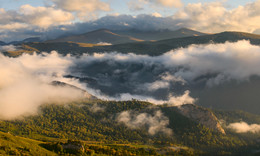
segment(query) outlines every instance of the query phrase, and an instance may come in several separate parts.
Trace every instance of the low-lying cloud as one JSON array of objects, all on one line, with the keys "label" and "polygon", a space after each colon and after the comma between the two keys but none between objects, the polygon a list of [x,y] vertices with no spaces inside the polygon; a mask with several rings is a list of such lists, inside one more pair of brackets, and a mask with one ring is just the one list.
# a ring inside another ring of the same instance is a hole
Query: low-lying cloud
[{"label": "low-lying cloud", "polygon": [[16,51],[17,49],[17,47],[13,45],[3,45],[5,46],[0,46],[0,51]]},{"label": "low-lying cloud", "polygon": [[193,104],[197,101],[189,95],[190,93],[190,91],[186,90],[183,95],[178,96],[174,96],[170,95],[169,96],[167,100],[159,100],[152,97],[146,96],[136,95],[132,95],[128,93],[120,94],[121,95],[117,98],[109,98],[110,100],[114,100],[125,101],[135,99],[143,101],[146,101],[155,104],[159,105],[166,104],[170,106],[180,106],[186,104]]},{"label": "low-lying cloud", "polygon": [[232,123],[230,124],[226,127],[233,130],[237,133],[245,133],[249,132],[254,133],[259,133],[260,131],[260,124],[249,124],[245,122],[241,121],[242,122]]},{"label": "low-lying cloud", "polygon": [[110,43],[104,42],[100,42],[96,44],[106,46],[110,45],[113,45]]},{"label": "low-lying cloud", "polygon": [[180,83],[184,85],[186,82],[185,80],[180,77],[176,77],[168,73],[164,73],[164,74],[160,76],[160,80],[157,80],[151,83],[147,83],[143,85],[146,86],[144,89],[147,89],[151,91],[157,90],[161,88],[169,88],[171,83],[182,82]]},{"label": "low-lying cloud", "polygon": [[251,45],[249,41],[242,40],[234,43],[229,42],[218,44],[196,45],[192,45],[187,48],[182,48],[170,51],[159,56],[138,55],[130,53],[126,54],[113,52],[109,53],[104,53],[84,54],[80,57],[68,56],[59,55],[57,52],[36,54],[31,55],[25,54],[14,58],[0,55],[0,101],[0,108],[1,118],[14,118],[26,114],[35,114],[37,109],[41,104],[46,103],[55,102],[59,99],[69,99],[64,101],[69,101],[82,97],[81,93],[66,87],[49,85],[54,81],[60,81],[86,90],[90,93],[99,98],[109,100],[129,100],[134,99],[146,101],[157,104],[168,104],[174,106],[179,106],[185,104],[192,104],[196,103],[197,97],[192,97],[193,87],[197,85],[201,88],[208,87],[214,87],[231,81],[249,81],[251,76],[260,76],[260,71],[258,67],[260,66],[260,46]]},{"label": "low-lying cloud", "polygon": [[105,107],[99,106],[99,105],[95,103],[95,104],[90,107],[90,110],[95,113],[100,112],[104,112],[105,111]]},{"label": "low-lying cloud", "polygon": [[63,78],[62,76],[64,73],[66,68],[70,63],[68,60],[59,58],[59,56],[55,53],[50,54],[42,55],[23,55],[19,57],[15,58],[11,58],[0,54],[0,74],[1,72],[0,81],[0,119],[13,119],[21,116],[32,115],[38,113],[38,107],[43,104],[52,103],[56,103],[60,104],[79,99],[84,97],[84,93],[80,90],[67,86],[57,86],[51,85],[52,82],[61,80],[61,81],[80,87],[80,85],[76,80]]},{"label": "low-lying cloud", "polygon": [[[74,67],[83,73],[84,73],[84,69],[79,67],[79,66],[83,67],[92,66],[98,63],[102,62],[109,66],[111,69],[105,72],[109,74],[115,73],[112,76],[123,74],[128,71],[125,69],[134,70],[129,68],[141,66],[137,70],[133,71],[136,77],[141,71],[149,74],[147,70],[152,70],[153,74],[159,75],[150,83],[146,82],[144,86],[150,90],[154,90],[165,87],[168,87],[170,82],[181,83],[182,85],[186,83],[186,81],[190,82],[201,76],[208,76],[207,81],[207,85],[210,86],[218,85],[231,79],[240,80],[246,80],[253,75],[260,75],[259,64],[260,66],[260,47],[255,45],[251,45],[249,41],[242,40],[234,43],[230,42],[217,44],[197,45],[192,45],[187,48],[182,48],[170,51],[159,56],[153,56],[131,54],[111,53],[95,53],[92,55],[83,55],[78,61]],[[122,65],[123,69],[119,68],[118,65]],[[129,78],[132,79],[131,74]],[[95,68],[99,69],[97,66]]]},{"label": "low-lying cloud", "polygon": [[145,113],[138,113],[134,112],[124,111],[119,114],[116,119],[119,123],[123,123],[128,127],[132,129],[137,129],[145,127],[147,127],[148,131],[148,132],[150,135],[154,135],[158,133],[163,133],[167,135],[172,135],[172,130],[169,128],[166,127],[169,125],[169,120],[166,116],[165,117],[161,111],[157,111],[152,115]]}]

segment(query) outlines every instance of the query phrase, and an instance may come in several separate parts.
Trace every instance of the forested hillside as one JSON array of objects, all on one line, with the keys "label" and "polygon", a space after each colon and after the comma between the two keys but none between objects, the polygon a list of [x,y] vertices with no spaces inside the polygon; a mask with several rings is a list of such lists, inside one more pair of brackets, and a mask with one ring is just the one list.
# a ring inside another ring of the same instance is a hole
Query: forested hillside
[{"label": "forested hillside", "polygon": [[[161,106],[157,106],[147,102],[143,102],[135,100],[118,102],[116,101],[109,101],[93,100],[91,101],[84,101],[72,103],[68,105],[46,105],[42,106],[38,115],[26,117],[20,119],[7,121],[0,121],[0,130],[10,137],[20,136],[45,142],[40,146],[57,154],[75,152],[75,149],[71,151],[65,148],[67,144],[75,144],[75,140],[79,141],[76,146],[85,147],[83,152],[80,147],[76,152],[82,152],[86,154],[95,153],[99,153],[110,154],[119,150],[118,155],[123,152],[126,152],[139,155],[137,148],[148,155],[149,151],[151,155],[164,154],[168,152],[176,153],[180,152],[188,154],[203,154],[215,152],[221,154],[250,152],[255,149],[260,149],[256,139],[246,139],[251,136],[258,136],[252,133],[249,137],[239,135],[227,130],[226,135],[212,130],[180,114],[177,107]],[[7,143],[1,145],[0,151],[7,152],[11,149],[21,147]],[[147,119],[142,121],[148,124],[140,124],[137,119],[139,115]],[[228,115],[218,110],[217,115],[224,119]],[[122,116],[128,112],[131,119],[124,123],[126,116]],[[162,127],[157,127],[148,121],[151,120]],[[256,118],[249,118],[252,122]],[[6,140],[3,136],[0,141]],[[122,144],[127,145],[127,147],[120,145]],[[16,150],[18,153],[23,151]],[[139,148],[144,146],[146,148]],[[242,112],[237,114],[243,114]]]}]

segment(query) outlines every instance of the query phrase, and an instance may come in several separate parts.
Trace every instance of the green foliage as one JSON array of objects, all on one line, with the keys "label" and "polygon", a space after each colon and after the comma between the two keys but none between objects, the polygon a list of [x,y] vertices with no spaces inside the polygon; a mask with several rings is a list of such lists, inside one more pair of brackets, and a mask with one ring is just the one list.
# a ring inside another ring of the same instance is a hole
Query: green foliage
[{"label": "green foliage", "polygon": [[49,151],[44,148],[40,146],[43,142],[30,139],[12,135],[12,134],[0,132],[0,155],[56,155],[56,153]]},{"label": "green foliage", "polygon": [[213,111],[216,116],[220,119],[223,120],[228,123],[231,123],[243,121],[249,124],[260,124],[260,115],[253,114],[239,110],[233,111],[226,111],[216,110],[214,111]]},{"label": "green foliage", "polygon": [[[172,155],[173,154],[186,155],[203,154],[201,151],[208,153],[216,152],[223,153],[247,152],[260,147],[254,146],[255,142],[248,139],[248,136],[237,135],[230,132],[226,135],[215,132],[206,127],[199,124],[180,114],[177,107],[157,106],[150,103],[135,100],[129,101],[108,101],[94,100],[92,101],[83,101],[66,105],[45,105],[41,107],[39,115],[26,117],[22,119],[9,121],[0,121],[0,130],[5,132],[38,140],[45,141],[45,143],[41,142],[37,144],[38,148],[43,148],[47,150],[52,151],[57,154],[71,154],[80,155],[84,154],[91,155],[95,154],[118,155],[149,155],[155,155],[159,153]],[[169,118],[169,123],[168,128],[172,129],[174,135],[167,135],[160,133],[154,135],[150,135],[145,127],[141,127],[134,129],[129,129],[126,125],[116,122],[116,118],[118,114],[124,111],[132,111],[142,113],[144,112],[150,114],[160,109],[164,115]],[[3,151],[20,153],[22,151],[9,147],[1,147]],[[228,116],[224,112],[218,111],[216,116]],[[96,112],[91,108],[95,106],[104,108]],[[74,149],[66,148],[70,144],[77,144]],[[81,140],[80,142],[68,141],[69,140]],[[140,146],[145,144],[150,146]],[[81,146],[84,148],[75,148]],[[250,118],[254,118],[252,115]],[[234,119],[236,118],[234,114]]]}]

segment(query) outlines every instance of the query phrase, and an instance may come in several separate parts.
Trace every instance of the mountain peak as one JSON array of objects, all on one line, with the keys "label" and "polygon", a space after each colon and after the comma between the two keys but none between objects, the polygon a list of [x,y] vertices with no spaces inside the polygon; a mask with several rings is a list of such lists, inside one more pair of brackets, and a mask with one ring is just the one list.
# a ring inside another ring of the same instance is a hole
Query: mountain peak
[{"label": "mountain peak", "polygon": [[100,28],[102,29],[98,29],[93,31],[87,32],[88,33],[101,32],[111,32],[111,30],[104,28]]},{"label": "mountain peak", "polygon": [[184,27],[177,29],[177,31],[192,31],[190,30],[194,31],[194,30]]},{"label": "mountain peak", "polygon": [[221,125],[220,124],[217,118],[212,112],[205,108],[200,107],[192,104],[187,104],[185,105],[181,105],[183,106],[179,107],[179,112],[183,115],[189,118],[194,121],[199,123],[217,132],[219,132],[223,134],[225,134],[225,132]]}]

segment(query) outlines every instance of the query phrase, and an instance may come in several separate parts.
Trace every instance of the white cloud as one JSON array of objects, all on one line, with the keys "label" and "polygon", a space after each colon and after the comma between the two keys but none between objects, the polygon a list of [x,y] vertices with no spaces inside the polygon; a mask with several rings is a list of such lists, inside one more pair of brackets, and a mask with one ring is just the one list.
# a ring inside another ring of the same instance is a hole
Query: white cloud
[{"label": "white cloud", "polygon": [[[175,8],[179,8],[183,6],[183,4],[181,0],[132,0],[127,3],[128,4],[128,8],[132,11],[140,11],[146,9],[148,8],[146,7],[158,8],[156,9]],[[160,15],[157,13],[155,14],[153,15]]]},{"label": "white cloud", "polygon": [[260,132],[260,124],[248,124],[245,122],[244,122],[240,121],[242,122],[232,123],[230,124],[226,127],[231,129],[233,130],[237,133],[248,133],[246,132],[256,133]]},{"label": "white cloud", "polygon": [[142,0],[140,1],[145,1],[151,3],[153,3],[161,5],[165,7],[176,7],[177,8],[182,7],[183,4],[182,4],[181,0]]},{"label": "white cloud", "polygon": [[59,104],[79,99],[84,97],[83,92],[74,88],[66,86],[54,86],[50,84],[53,81],[61,80],[66,83],[80,87],[82,86],[75,80],[62,77],[66,69],[71,63],[67,57],[61,58],[55,53],[50,54],[42,55],[23,55],[19,57],[13,58],[7,57],[1,54],[0,55],[0,71],[1,75],[0,80],[0,119],[12,119],[17,118],[21,116],[32,115],[38,113],[38,107],[43,104],[52,103],[57,103]]},{"label": "white cloud", "polygon": [[145,113],[138,113],[126,111],[124,111],[119,114],[116,119],[119,123],[123,123],[128,127],[134,129],[136,129],[147,126],[148,130],[148,132],[150,135],[154,135],[158,133],[163,133],[167,135],[172,135],[172,130],[169,128],[166,127],[169,125],[169,120],[166,116],[165,117],[161,111],[157,111],[152,115]]},{"label": "white cloud", "polygon": [[[143,79],[143,75],[137,75],[144,71],[149,71],[153,67],[151,78],[145,78],[141,82],[136,81],[136,84],[132,83],[126,83],[127,87],[131,84],[137,88],[146,88],[141,84],[146,84],[152,90],[140,90],[136,91],[130,88],[127,92],[120,91],[114,94],[119,97],[112,97],[104,96],[99,92],[92,91],[98,98],[102,98],[110,100],[127,100],[136,99],[146,101],[157,104],[162,104],[167,103],[174,106],[178,106],[183,104],[194,103],[196,100],[189,95],[189,90],[182,93],[166,92],[173,95],[166,96],[162,99],[151,96],[156,89],[173,87],[176,82],[187,85],[191,83],[196,84],[195,79],[206,75],[205,82],[210,86],[218,85],[226,82],[230,80],[245,81],[249,80],[250,76],[255,75],[260,76],[260,46],[251,45],[249,41],[242,40],[234,43],[227,42],[218,44],[196,45],[192,45],[188,47],[170,51],[160,56],[155,56],[115,53],[95,53],[92,55],[85,54],[80,57],[64,56],[60,56],[56,53],[46,54],[23,55],[15,58],[11,58],[1,55],[0,68],[1,77],[0,80],[0,88],[5,90],[6,94],[11,93],[8,88],[15,90],[13,86],[19,86],[16,93],[7,97],[11,97],[19,93],[24,93],[22,88],[27,85],[30,81],[34,84],[41,86],[38,92],[46,92],[45,88],[51,87],[47,83],[55,80],[59,80],[71,84],[80,88],[84,88],[85,84],[81,84],[76,80],[63,77],[64,74],[68,75],[75,71],[80,72],[82,68],[86,68],[94,62],[98,62],[110,63],[109,66],[112,64],[111,73],[124,70],[118,70],[117,65],[125,65],[125,67],[137,64],[143,66],[143,70],[137,70],[129,77],[134,80]],[[36,92],[33,84],[27,95],[20,98],[31,97],[31,93]],[[108,77],[104,77],[106,82],[115,79]],[[124,73],[120,73],[120,75],[124,76]],[[157,72],[161,74],[156,76]],[[147,79],[147,83],[143,82]],[[117,83],[121,85],[121,81]],[[38,96],[33,94],[35,98]],[[13,47],[5,47],[8,48],[15,48]],[[1,105],[5,102],[0,102]],[[93,77],[95,80],[95,73]],[[207,77],[208,74],[212,76]],[[82,75],[84,73],[78,73]],[[122,86],[125,90],[124,85]]]},{"label": "white cloud", "polygon": [[163,88],[169,88],[171,84],[172,83],[181,82],[179,83],[184,84],[187,82],[180,77],[176,77],[167,72],[165,73],[164,74],[160,76],[160,80],[157,80],[151,83],[145,83],[144,85],[144,89],[148,89],[149,91],[153,91]]},{"label": "white cloud", "polygon": [[186,104],[194,104],[196,100],[197,99],[192,98],[189,94],[190,94],[190,91],[185,91],[183,95],[181,96],[170,96],[168,101],[167,103],[172,106],[180,106]]},{"label": "white cloud", "polygon": [[[131,11],[138,11],[153,8],[156,12],[149,15],[121,15],[113,16],[109,14],[106,16],[97,19],[100,12],[111,11],[110,7],[108,3],[100,0],[78,0],[74,1],[68,0],[52,0],[55,4],[53,6],[39,7],[35,7],[28,5],[21,6],[20,10],[8,10],[0,9],[0,33],[1,40],[15,40],[27,37],[33,33],[39,36],[39,32],[44,36],[56,37],[62,35],[66,32],[73,33],[80,33],[97,29],[103,28],[119,30],[130,28],[144,30],[153,30],[166,29],[175,30],[184,27],[192,28],[193,29],[204,32],[215,33],[225,31],[240,31],[260,33],[260,11],[259,13],[260,0],[232,9],[227,8],[224,2],[196,3],[191,3],[178,9],[176,13],[168,17],[161,17],[159,13],[163,7],[164,10],[166,6],[170,6],[177,1],[163,0],[134,0],[127,3]],[[75,19],[74,17],[75,13],[80,19]],[[76,21],[81,21],[78,23],[72,23]],[[86,20],[88,22],[81,22]]]},{"label": "white cloud", "polygon": [[[179,71],[175,73],[175,76],[181,76],[185,80],[193,79],[199,76],[212,73],[217,75],[215,80],[219,80],[223,81],[231,79],[241,80],[245,80],[254,75],[260,75],[260,71],[258,67],[260,58],[260,46],[251,45],[249,41],[243,40],[233,43],[227,42],[222,44],[194,45],[174,51],[169,52],[164,54],[161,59],[164,59],[164,63],[169,66],[182,66],[189,70],[180,69]],[[211,81],[216,83],[216,81]]]},{"label": "white cloud", "polygon": [[157,17],[162,17],[162,15],[160,13],[156,12],[152,13],[152,16]]},{"label": "white cloud", "polygon": [[19,29],[25,29],[30,28],[28,27],[30,26],[25,23],[23,23],[13,22],[9,24],[1,24],[0,26],[0,30],[1,28],[0,32],[3,31],[14,31],[14,32]]},{"label": "white cloud", "polygon": [[100,42],[96,44],[106,46],[110,45],[113,45],[110,43],[104,42]]},{"label": "white cloud", "polygon": [[[248,80],[252,75],[260,75],[260,71],[258,67],[260,66],[260,47],[255,45],[250,44],[250,41],[242,40],[237,42],[229,42],[216,44],[198,45],[192,45],[187,48],[182,48],[164,53],[163,55],[153,57],[146,55],[138,55],[130,53],[129,54],[115,53],[95,53],[92,55],[83,55],[79,61],[84,62],[90,62],[99,60],[106,61],[112,60],[118,62],[125,63],[129,63],[138,62],[146,64],[160,64],[164,66],[164,68],[171,69],[171,70],[176,69],[173,73],[170,74],[174,77],[169,76],[167,77],[176,78],[174,81],[191,81],[200,76],[210,74],[214,74],[215,76],[210,77],[207,82],[209,86],[216,85],[220,84],[231,79],[242,81]],[[167,87],[169,83],[168,79],[162,77],[159,83],[160,83],[162,87],[166,86]],[[160,88],[155,84],[151,83],[147,86],[153,86],[154,84],[154,89]]]},{"label": "white cloud", "polygon": [[173,20],[179,21],[178,25],[185,27],[189,27],[201,31],[213,33],[225,31],[237,31],[254,32],[260,28],[260,13],[259,9],[260,5],[260,0],[254,1],[256,2],[249,3],[244,6],[240,6],[231,10],[225,8],[224,4],[220,2],[203,3],[197,3],[189,4],[172,16]]},{"label": "white cloud", "polygon": [[6,45],[4,46],[0,46],[0,51],[13,51],[17,50],[17,47],[13,45]]},{"label": "white cloud", "polygon": [[90,110],[95,113],[98,112],[104,112],[105,111],[105,107],[99,106],[99,105],[95,103],[95,104],[90,107]]},{"label": "white cloud", "polygon": [[4,31],[8,30],[9,31],[15,31],[19,29],[33,29],[34,27],[47,29],[47,28],[51,26],[55,26],[65,24],[70,24],[74,17],[71,13],[63,11],[59,9],[56,9],[52,7],[34,7],[30,5],[22,5],[19,10],[20,11],[15,11],[9,10],[7,11],[2,8],[0,11],[0,28]]},{"label": "white cloud", "polygon": [[95,18],[96,13],[100,11],[110,11],[110,5],[106,2],[105,2],[98,0],[52,0],[52,1],[56,6],[58,8],[71,12],[76,12],[78,17],[82,20],[88,20],[93,18],[93,15]]},{"label": "white cloud", "polygon": [[116,97],[107,97],[103,99],[106,99],[110,100],[125,101],[134,99],[142,101],[146,101],[157,105],[167,104],[171,106],[180,106],[186,104],[193,104],[197,101],[189,95],[190,93],[190,91],[186,90],[183,95],[176,96],[170,95],[169,94],[168,100],[158,100],[152,97],[139,95],[134,95],[127,93],[120,94],[119,97],[115,98]]},{"label": "white cloud", "polygon": [[38,26],[41,28],[47,28],[51,26],[57,25],[70,24],[74,17],[71,13],[63,11],[63,10],[52,8],[54,7],[35,7],[28,5],[24,5],[20,7],[19,13],[20,13],[22,17],[24,22],[30,24],[37,26]]}]

